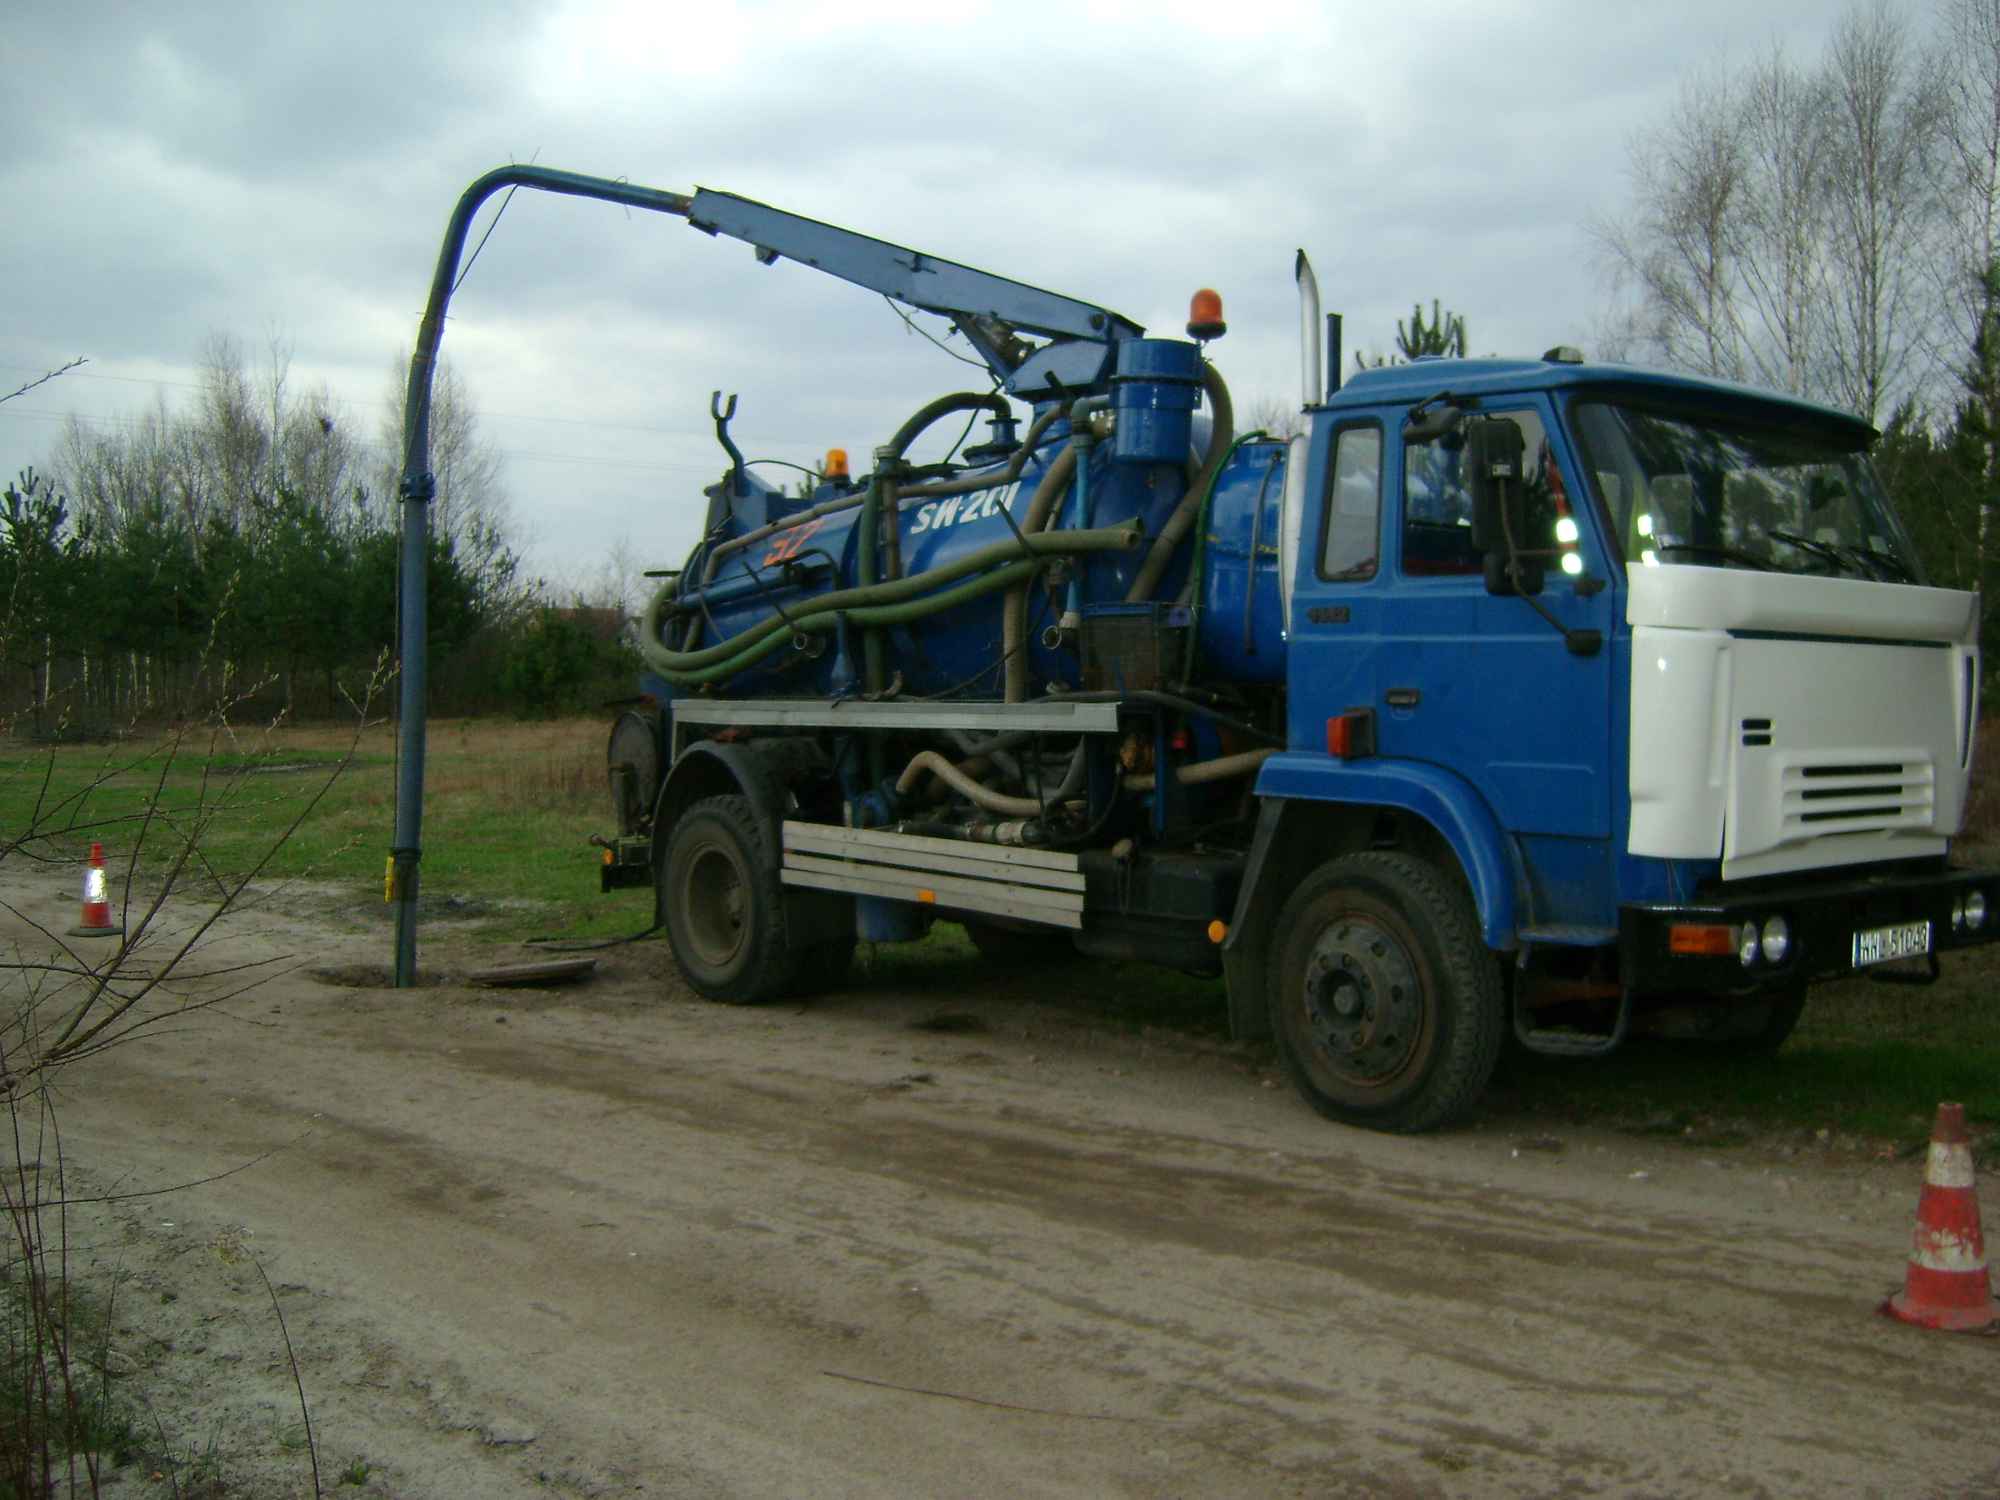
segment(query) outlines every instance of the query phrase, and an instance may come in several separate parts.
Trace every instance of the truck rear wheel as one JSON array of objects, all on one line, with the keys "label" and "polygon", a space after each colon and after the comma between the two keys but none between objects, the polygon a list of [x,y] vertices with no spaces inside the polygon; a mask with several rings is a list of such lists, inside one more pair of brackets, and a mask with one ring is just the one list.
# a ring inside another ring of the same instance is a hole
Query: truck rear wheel
[{"label": "truck rear wheel", "polygon": [[1300,1094],[1320,1113],[1334,1120],[1381,1130],[1417,1132],[1438,1128],[1467,1111],[1482,1094],[1497,1064],[1506,1022],[1498,967],[1486,948],[1471,901],[1459,885],[1419,858],[1397,852],[1373,851],[1346,856],[1323,865],[1288,901],[1277,919],[1269,995],[1272,1026],[1282,1064]]},{"label": "truck rear wheel", "polygon": [[794,961],[787,943],[778,862],[745,796],[711,796],[691,806],[674,824],[660,872],[663,913],[669,943],[689,985],[707,998],[734,1004],[758,1003],[779,996],[793,979]]}]

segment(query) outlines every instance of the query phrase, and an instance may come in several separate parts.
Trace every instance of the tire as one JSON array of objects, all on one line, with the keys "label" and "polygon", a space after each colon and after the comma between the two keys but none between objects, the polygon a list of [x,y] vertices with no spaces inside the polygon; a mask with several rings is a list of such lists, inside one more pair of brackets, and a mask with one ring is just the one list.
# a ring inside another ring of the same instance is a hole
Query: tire
[{"label": "tire", "polygon": [[796,966],[787,942],[778,860],[746,797],[728,794],[695,802],[674,825],[660,869],[660,901],[669,944],[689,985],[706,998],[733,1004],[755,1004],[775,998],[791,986]]},{"label": "tire", "polygon": [[1466,1113],[1482,1095],[1496,1067],[1507,1023],[1498,964],[1488,952],[1470,899],[1456,881],[1423,860],[1398,852],[1374,851],[1345,856],[1320,867],[1288,901],[1276,921],[1268,994],[1273,1033],[1282,1064],[1297,1090],[1316,1111],[1335,1121],[1379,1130],[1412,1133],[1437,1129]]}]

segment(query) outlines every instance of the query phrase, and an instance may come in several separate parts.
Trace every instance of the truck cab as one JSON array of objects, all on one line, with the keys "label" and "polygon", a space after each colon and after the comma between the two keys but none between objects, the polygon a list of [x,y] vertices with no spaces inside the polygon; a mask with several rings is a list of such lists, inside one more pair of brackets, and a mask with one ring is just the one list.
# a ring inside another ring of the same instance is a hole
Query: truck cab
[{"label": "truck cab", "polygon": [[[1810,981],[1861,971],[1931,978],[1941,951],[1990,939],[1993,874],[1949,868],[1970,770],[1979,681],[1978,596],[1931,586],[1867,459],[1874,431],[1846,413],[1735,385],[1600,364],[1558,349],[1540,361],[1426,359],[1362,374],[1314,409],[1291,451],[1278,568],[1284,588],[1288,749],[1260,769],[1260,826],[1226,954],[1240,1030],[1267,1016],[1292,1078],[1323,1113],[1407,1127],[1430,1120],[1489,1071],[1505,1025],[1531,1049],[1606,1051],[1636,1027],[1697,1032],[1748,1047],[1774,1048],[1797,1022]],[[1454,951],[1473,941],[1500,962],[1466,965]]]}]

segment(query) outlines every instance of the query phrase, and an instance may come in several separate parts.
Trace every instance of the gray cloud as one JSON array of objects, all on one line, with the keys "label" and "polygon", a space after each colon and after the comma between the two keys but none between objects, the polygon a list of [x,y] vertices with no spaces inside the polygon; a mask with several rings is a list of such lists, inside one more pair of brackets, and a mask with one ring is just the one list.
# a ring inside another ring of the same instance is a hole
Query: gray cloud
[{"label": "gray cloud", "polygon": [[[613,5],[20,6],[4,43],[17,94],[0,186],[11,211],[0,266],[13,297],[0,346],[0,390],[78,352],[90,367],[0,411],[0,468],[43,460],[65,413],[116,424],[154,399],[183,400],[208,333],[288,340],[298,381],[325,380],[372,437],[395,353],[412,339],[447,212],[468,181],[500,161],[522,159],[667,187],[717,186],[1105,304],[1164,333],[1177,333],[1196,285],[1224,290],[1233,331],[1215,354],[1243,398],[1295,392],[1291,250],[1307,247],[1354,346],[1386,347],[1413,299],[1438,296],[1468,316],[1476,349],[1520,353],[1583,337],[1602,307],[1583,221],[1618,204],[1628,134],[1663,111],[1690,68],[1783,44],[1810,55],[1838,14],[1820,0],[1633,6],[1602,3],[1258,6],[1023,5],[943,14],[899,7]],[[653,561],[673,561],[694,530],[700,480],[719,463],[705,415],[711,389],[740,390],[745,443],[802,462],[836,442],[863,453],[924,398],[982,380],[906,332],[879,299],[647,214],[521,193],[461,291],[445,345],[479,400],[543,570],[582,572],[623,532]]]}]

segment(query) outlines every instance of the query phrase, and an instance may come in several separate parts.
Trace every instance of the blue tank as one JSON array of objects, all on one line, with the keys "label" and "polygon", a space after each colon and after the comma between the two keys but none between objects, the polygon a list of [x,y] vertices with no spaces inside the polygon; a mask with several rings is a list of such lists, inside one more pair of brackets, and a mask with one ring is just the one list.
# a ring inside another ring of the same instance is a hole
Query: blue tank
[{"label": "blue tank", "polygon": [[[1034,415],[1043,425],[1037,450],[1016,466],[1000,462],[938,482],[903,481],[894,549],[876,563],[880,578],[907,577],[921,602],[923,577],[938,574],[940,590],[1018,560],[1005,550],[1030,523],[1034,495],[1067,448],[1077,447],[1073,471],[1054,494],[1040,530],[1053,534],[1135,525],[1144,539],[1130,550],[1096,551],[1053,563],[1028,584],[1023,645],[1030,697],[1052,687],[1107,686],[1144,678],[1144,685],[1194,676],[1245,682],[1281,682],[1285,668],[1277,560],[1286,448],[1273,440],[1241,442],[1229,449],[1199,515],[1141,607],[1126,602],[1153,543],[1183,500],[1208,436],[1192,418],[1202,380],[1198,346],[1180,341],[1135,339],[1121,345],[1109,396],[1068,409],[1045,404]],[[728,696],[840,697],[860,690],[862,626],[811,608],[816,599],[858,584],[864,488],[836,482],[795,498],[747,473],[712,488],[709,535],[654,609],[661,645],[678,654],[715,647],[778,618],[808,620],[775,650],[705,686]],[[1003,589],[881,627],[884,685],[907,695],[997,699],[1004,695]],[[1130,663],[1134,608],[1148,609],[1160,662]],[[946,570],[987,549],[1001,550],[978,574],[945,580]],[[1085,426],[1079,443],[1071,417]]]}]

